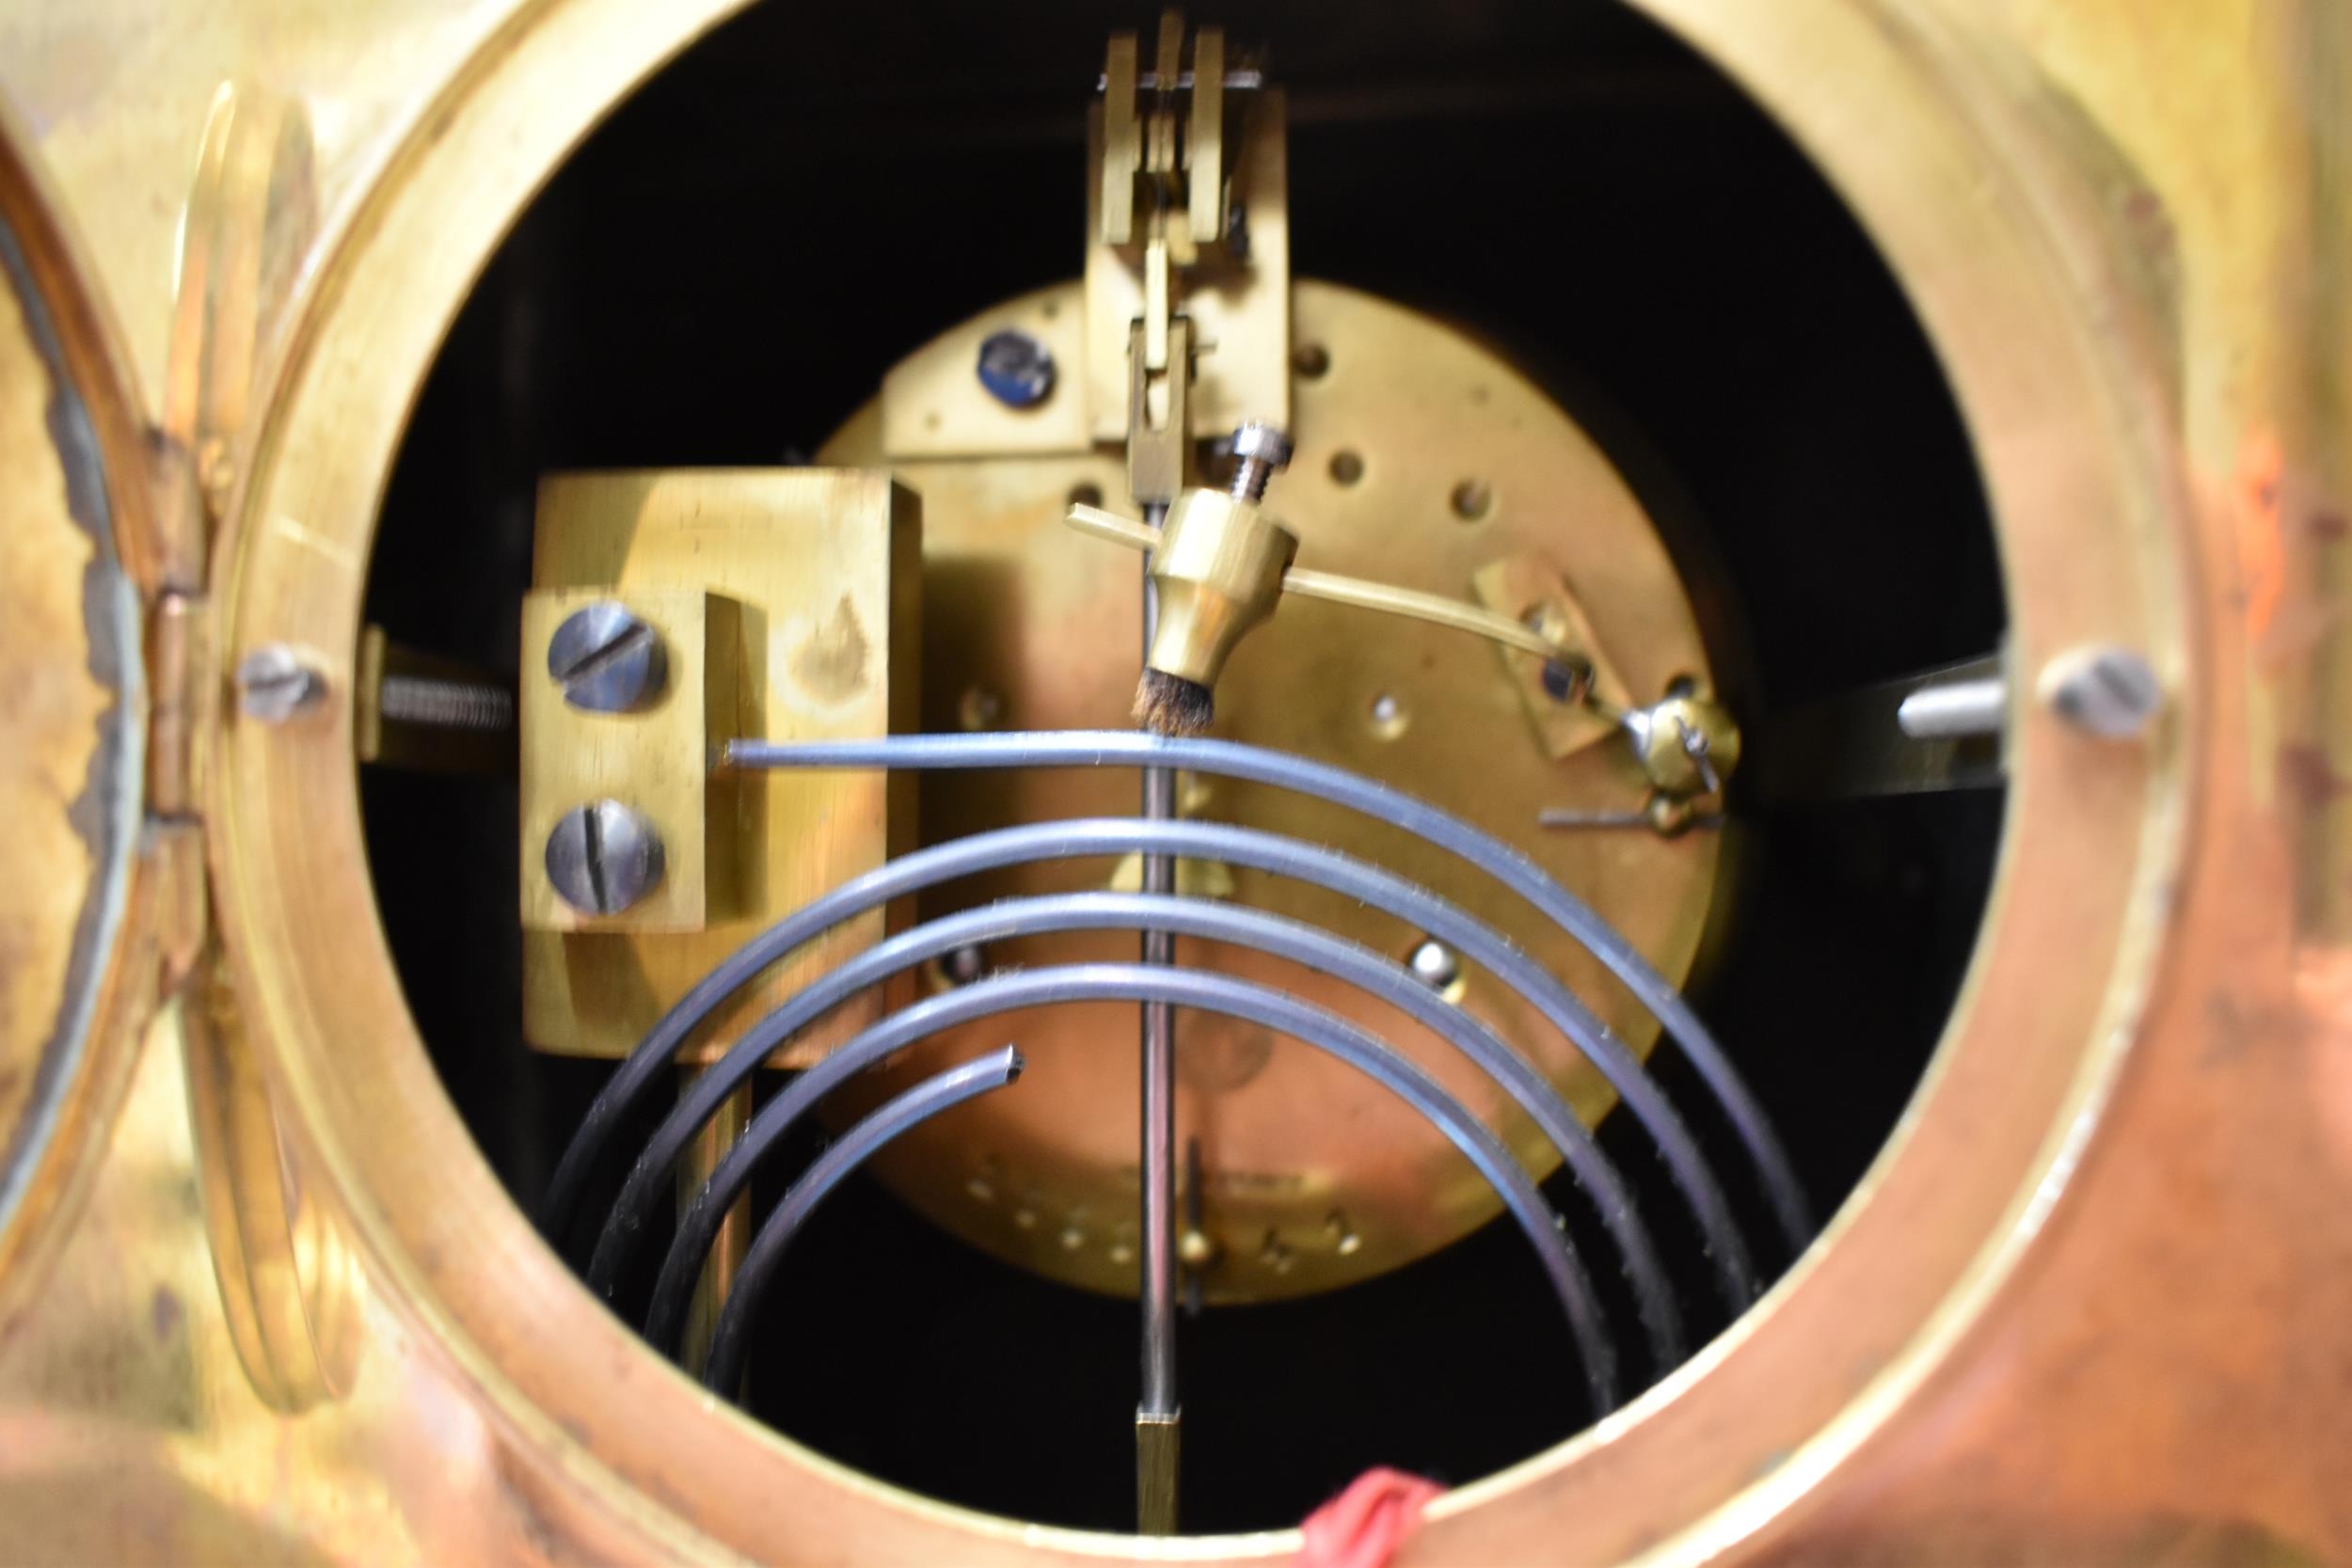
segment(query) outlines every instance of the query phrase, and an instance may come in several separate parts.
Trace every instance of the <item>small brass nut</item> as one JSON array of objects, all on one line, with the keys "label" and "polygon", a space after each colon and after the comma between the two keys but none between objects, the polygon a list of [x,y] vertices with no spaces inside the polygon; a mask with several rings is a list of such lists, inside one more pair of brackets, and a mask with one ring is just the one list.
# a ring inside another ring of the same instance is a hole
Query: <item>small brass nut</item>
[{"label": "small brass nut", "polygon": [[1653,791],[1645,805],[1644,814],[1653,831],[1661,838],[1677,838],[1694,824],[1699,814],[1691,798],[1669,795],[1662,791]]}]

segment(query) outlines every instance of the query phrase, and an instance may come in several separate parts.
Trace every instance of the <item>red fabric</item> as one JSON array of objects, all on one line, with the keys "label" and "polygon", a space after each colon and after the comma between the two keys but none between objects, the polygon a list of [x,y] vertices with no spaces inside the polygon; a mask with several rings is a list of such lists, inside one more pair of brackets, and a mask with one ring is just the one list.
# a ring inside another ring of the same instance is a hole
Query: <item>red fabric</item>
[{"label": "red fabric", "polygon": [[1435,1482],[1387,1467],[1376,1467],[1362,1474],[1341,1494],[1311,1514],[1301,1527],[1304,1542],[1295,1560],[1298,1568],[1384,1568],[1421,1521],[1424,1508],[1444,1490]]}]

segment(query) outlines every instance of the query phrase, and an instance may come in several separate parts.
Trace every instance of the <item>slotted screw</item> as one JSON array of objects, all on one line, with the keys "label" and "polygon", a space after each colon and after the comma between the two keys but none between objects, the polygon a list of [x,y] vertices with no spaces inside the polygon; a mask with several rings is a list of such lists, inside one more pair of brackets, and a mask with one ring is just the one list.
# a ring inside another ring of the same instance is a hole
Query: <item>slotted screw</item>
[{"label": "slotted screw", "polygon": [[567,704],[584,711],[617,713],[640,708],[659,695],[666,683],[666,653],[658,631],[616,601],[603,600],[584,606],[564,619],[549,641],[547,660],[548,674],[562,687]]},{"label": "slotted screw", "polygon": [[241,660],[234,674],[240,711],[251,719],[269,724],[282,723],[318,702],[326,693],[325,677],[306,664],[288,644],[273,642],[255,648]]},{"label": "slotted screw", "polygon": [[2131,649],[2113,645],[2092,645],[2059,656],[2046,669],[2042,686],[2054,711],[2077,729],[2102,739],[2125,740],[2146,733],[2164,705],[2160,680],[2144,657]]},{"label": "slotted screw", "polygon": [[547,840],[544,860],[549,881],[565,903],[582,914],[605,917],[618,913],[640,902],[660,881],[663,872],[663,848],[656,832],[641,814],[613,800],[600,800],[574,809],[560,819]]}]

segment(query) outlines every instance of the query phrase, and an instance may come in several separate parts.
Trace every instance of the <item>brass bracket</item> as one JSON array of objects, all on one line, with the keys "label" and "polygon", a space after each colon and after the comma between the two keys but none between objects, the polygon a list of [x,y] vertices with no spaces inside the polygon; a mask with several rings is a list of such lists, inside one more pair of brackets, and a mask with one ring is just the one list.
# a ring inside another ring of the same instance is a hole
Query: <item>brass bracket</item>
[{"label": "brass bracket", "polygon": [[[1206,27],[1191,36],[1192,70],[1182,70],[1185,33],[1181,16],[1169,11],[1161,22],[1153,71],[1140,75],[1134,34],[1114,35],[1106,55],[1103,98],[1089,117],[1089,247],[1086,260],[1085,372],[1088,434],[1097,442],[1127,440],[1136,419],[1132,330],[1140,322],[1152,426],[1171,425],[1177,439],[1189,441],[1254,418],[1283,425],[1290,417],[1290,320],[1284,113],[1281,94],[1228,67],[1223,34]],[[1191,355],[1200,356],[1180,402],[1154,382],[1177,372]],[[1180,481],[1164,494],[1136,496],[1145,505],[1171,499]],[[1169,336],[1178,323],[1188,323],[1186,346]]]},{"label": "brass bracket", "polygon": [[[881,449],[892,462],[1091,452],[1097,445],[1130,442],[1134,407],[1132,330],[1147,324],[1148,405],[1163,411],[1149,421],[1171,442],[1191,443],[1253,418],[1284,424],[1291,412],[1291,315],[1284,101],[1254,70],[1234,68],[1220,32],[1203,27],[1190,37],[1193,70],[1142,71],[1133,34],[1112,40],[1101,97],[1089,113],[1088,240],[1079,310],[1066,309],[1058,290],[1038,290],[940,337],[892,370],[883,380]],[[1034,404],[1009,406],[986,390],[975,372],[985,342],[1007,331],[1027,339],[1057,372]],[[1139,474],[1165,500],[1181,483]],[[1182,65],[1184,34],[1177,22],[1175,59]],[[1153,460],[1162,475],[1173,467],[1165,455]],[[1181,389],[1163,378],[1183,374]]]},{"label": "brass bracket", "polygon": [[[520,658],[524,1037],[536,1050],[619,1057],[677,1000],[755,931],[830,887],[913,846],[913,780],[904,775],[829,774],[785,780],[712,777],[707,754],[712,738],[869,736],[914,727],[921,588],[919,500],[881,470],[797,468],[620,471],[549,475],[541,481],[532,561],[535,585]],[[558,816],[602,795],[660,821],[667,884],[679,882],[697,861],[707,882],[699,905],[662,901],[662,890],[622,916],[582,920],[556,902],[545,870],[546,834]],[[570,710],[546,666],[557,605],[616,599],[661,631],[674,677],[691,663],[703,672],[704,695],[689,702],[677,681],[641,712],[587,714]],[[734,998],[687,1053],[688,1064],[715,1059],[771,1006],[882,935],[889,916],[879,910],[828,936]],[[788,1062],[803,1066],[878,1014],[882,998],[861,998],[791,1042]],[[739,625],[731,634],[707,621],[711,610]],[[675,606],[704,606],[701,628]],[[699,852],[688,845],[697,824],[707,824]],[[711,789],[725,791],[729,829]]]},{"label": "brass bracket", "polygon": [[1157,372],[1152,368],[1146,345],[1146,323],[1138,322],[1132,325],[1128,359],[1130,371],[1129,421],[1126,444],[1128,486],[1138,505],[1168,505],[1184,491],[1188,475],[1192,444],[1189,433],[1192,358],[1191,322],[1180,318],[1166,323],[1165,365]]},{"label": "brass bracket", "polygon": [[1544,659],[1526,650],[1505,647],[1500,650],[1509,677],[1544,752],[1557,761],[1619,733],[1618,717],[1632,705],[1632,696],[1594,635],[1582,607],[1564,577],[1537,557],[1516,553],[1480,568],[1471,578],[1472,594],[1488,610],[1534,629],[1549,642],[1581,650],[1590,668],[1591,702],[1569,701]]}]

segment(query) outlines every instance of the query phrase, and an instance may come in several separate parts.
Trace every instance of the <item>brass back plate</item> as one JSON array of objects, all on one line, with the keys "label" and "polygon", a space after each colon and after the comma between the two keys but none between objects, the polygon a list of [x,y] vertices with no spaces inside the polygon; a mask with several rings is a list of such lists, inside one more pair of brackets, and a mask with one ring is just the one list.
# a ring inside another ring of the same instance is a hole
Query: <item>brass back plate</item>
[{"label": "brass back plate", "polygon": [[[1691,603],[1648,518],[1597,449],[1536,387],[1468,338],[1415,312],[1329,284],[1299,282],[1291,304],[1304,363],[1328,366],[1295,385],[1296,458],[1266,500],[1301,536],[1300,563],[1468,598],[1473,574],[1502,558],[1538,559],[1575,591],[1630,690],[1657,694],[1677,675],[1709,676]],[[1377,776],[1460,813],[1525,849],[1620,927],[1670,978],[1685,975],[1698,945],[1717,873],[1716,835],[1541,832],[1540,808],[1632,809],[1645,787],[1625,747],[1601,745],[1554,762],[1530,721],[1509,669],[1479,638],[1303,599],[1287,603],[1237,651],[1217,690],[1219,735],[1303,753]],[[1203,1228],[1218,1258],[1202,1281],[1211,1299],[1263,1299],[1335,1287],[1396,1266],[1462,1235],[1498,1212],[1490,1191],[1434,1129],[1369,1083],[1251,1026],[1190,1016],[1180,1020],[1180,1137],[1201,1143]],[[1124,726],[1140,657],[1138,558],[1073,535],[1060,517],[1080,491],[1121,500],[1120,461],[1105,453],[898,464],[897,476],[925,497],[925,729]],[[903,1137],[881,1160],[884,1176],[922,1210],[989,1250],[1057,1277],[1110,1292],[1135,1290],[1136,1016],[1132,1006],[1015,1015],[910,1053],[909,1074],[1014,1038],[1031,1062],[1020,1090]],[[1529,945],[1640,1050],[1656,1031],[1594,962],[1481,879],[1393,829],[1260,788],[1187,777],[1179,792],[1184,815],[1266,828],[1333,846],[1424,881]],[[920,789],[924,835],[931,842],[1021,820],[1137,812],[1136,777],[1079,770],[926,777]],[[1270,959],[1188,944],[1181,958],[1294,990],[1389,1037],[1488,1117],[1538,1169],[1556,1162],[1529,1123],[1437,1038],[1325,978]],[[1184,884],[1316,923],[1403,959],[1421,933],[1328,895],[1244,870],[1189,866]],[[1464,978],[1461,1000],[1539,1062],[1589,1120],[1613,1099],[1572,1050],[1483,974]],[[1076,861],[972,879],[923,904],[925,916],[996,897],[1117,885],[1120,867]],[[1040,940],[990,953],[998,965],[1136,957],[1135,941],[1116,933]],[[946,379],[933,388],[893,387],[933,406],[982,396],[967,358],[917,353]],[[827,463],[878,461],[883,420],[869,404],[823,451]],[[1055,300],[1043,293],[1010,307],[1034,318]]]}]

